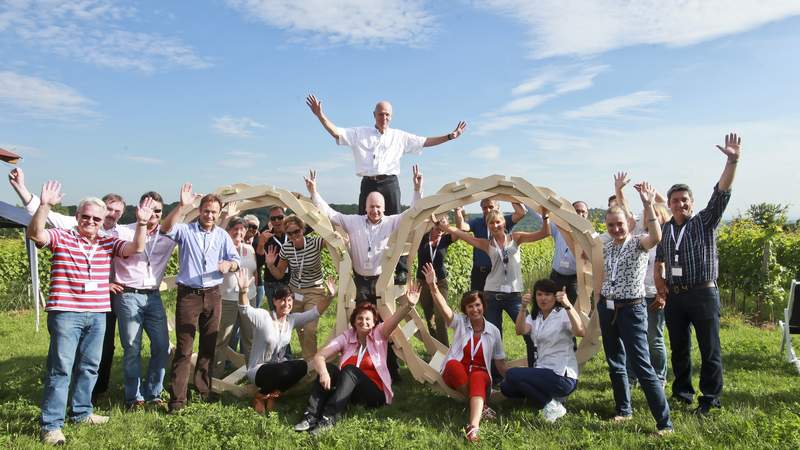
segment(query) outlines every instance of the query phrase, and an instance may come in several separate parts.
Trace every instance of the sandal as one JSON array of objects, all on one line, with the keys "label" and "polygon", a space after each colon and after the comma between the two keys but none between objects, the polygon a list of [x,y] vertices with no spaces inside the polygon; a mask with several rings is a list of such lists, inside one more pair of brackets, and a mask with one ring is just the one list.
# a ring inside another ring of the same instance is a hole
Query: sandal
[{"label": "sandal", "polygon": [[497,416],[496,412],[491,408],[487,406],[484,406],[481,417],[481,420],[494,420],[498,417]]},{"label": "sandal", "polygon": [[476,443],[479,442],[479,427],[471,425],[467,425],[465,428],[465,436],[466,440],[472,443]]},{"label": "sandal", "polygon": [[281,392],[279,391],[273,391],[265,396],[266,400],[266,407],[268,411],[274,411],[275,407],[275,403],[277,399],[281,397]]}]

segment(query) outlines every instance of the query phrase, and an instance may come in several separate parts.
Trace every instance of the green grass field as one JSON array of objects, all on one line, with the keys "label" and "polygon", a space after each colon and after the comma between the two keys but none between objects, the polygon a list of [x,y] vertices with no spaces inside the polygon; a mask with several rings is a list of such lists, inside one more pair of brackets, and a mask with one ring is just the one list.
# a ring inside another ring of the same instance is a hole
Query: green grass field
[{"label": "green grass field", "polygon": [[[613,401],[605,362],[601,352],[584,367],[577,389],[566,404],[569,413],[555,424],[549,424],[522,403],[501,400],[492,404],[498,413],[498,421],[482,423],[480,448],[800,448],[800,376],[781,358],[779,332],[747,326],[740,318],[723,318],[722,338],[725,373],[724,409],[714,411],[708,419],[696,419],[687,408],[677,406],[672,412],[675,434],[664,439],[651,436],[656,427],[640,390],[634,392],[634,420],[616,425],[607,420],[613,413]],[[406,370],[403,384],[395,386],[395,404],[377,410],[351,409],[348,415],[333,431],[317,438],[293,432],[290,427],[299,419],[309,390],[306,386],[280,399],[278,410],[265,417],[255,414],[246,401],[227,396],[217,404],[193,403],[180,416],[169,416],[151,411],[127,413],[122,409],[121,347],[117,344],[111,390],[97,411],[111,416],[109,424],[97,427],[67,425],[64,430],[71,448],[197,448],[330,448],[353,449],[406,448],[430,449],[472,447],[463,438],[462,429],[466,421],[465,405],[415,382]],[[38,448],[38,421],[43,369],[48,345],[47,330],[34,333],[34,318],[31,312],[0,313],[0,448]],[[505,346],[513,358],[524,354],[522,339],[513,335],[510,321],[506,320]],[[323,320],[323,337],[333,321],[330,310]]]}]

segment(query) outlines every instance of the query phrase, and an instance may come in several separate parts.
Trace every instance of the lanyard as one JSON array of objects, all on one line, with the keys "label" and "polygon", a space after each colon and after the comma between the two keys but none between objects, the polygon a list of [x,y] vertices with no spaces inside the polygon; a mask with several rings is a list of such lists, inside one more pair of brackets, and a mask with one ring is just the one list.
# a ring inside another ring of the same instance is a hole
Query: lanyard
[{"label": "lanyard", "polygon": [[359,368],[363,358],[367,351],[367,346],[365,345],[361,346],[360,344],[356,363],[356,367]]},{"label": "lanyard", "polygon": [[[297,249],[294,245],[294,243],[292,243],[294,262],[296,266],[299,266],[299,270],[297,272],[297,286],[301,287],[300,283],[302,278],[304,264],[306,257],[299,258],[297,253]],[[303,236],[303,240],[304,244],[303,249],[305,250],[308,244],[305,236]],[[295,272],[292,272],[293,277]]]},{"label": "lanyard", "polygon": [[79,239],[78,247],[82,254],[86,257],[87,261],[87,268],[89,275],[90,280],[91,278],[91,268],[92,260],[100,244],[93,244],[91,247],[91,251],[87,251],[82,242]]},{"label": "lanyard", "polygon": [[470,343],[471,347],[470,351],[471,359],[471,363],[474,363],[475,355],[477,354],[478,348],[480,348],[482,344],[483,335],[481,333],[481,336],[476,344],[474,340],[474,330],[473,330],[470,336]]},{"label": "lanyard", "polygon": [[436,244],[435,246],[431,245],[430,241],[430,239],[428,243],[430,255],[430,260],[431,264],[433,264],[436,253],[438,249],[439,244],[441,240],[441,236],[436,240]]},{"label": "lanyard", "polygon": [[151,265],[151,257],[154,250],[157,242],[160,236],[160,234],[157,227],[153,236],[150,241],[151,245],[150,244],[149,251],[147,245],[145,245],[144,254],[148,267]]},{"label": "lanyard", "polygon": [[611,278],[612,286],[615,285],[617,272],[620,260],[622,259],[622,256],[626,249],[627,244],[630,239],[630,235],[628,235],[625,240],[621,246],[619,251],[616,255],[616,257],[612,259],[612,267]]},{"label": "lanyard", "polygon": [[[375,224],[375,226],[369,226],[371,225],[368,218],[365,218],[365,230],[367,234],[368,246],[368,253],[372,251],[373,243],[373,236],[372,231],[376,225],[379,229],[382,225],[382,221],[377,224]],[[379,235],[379,230],[378,233]]]},{"label": "lanyard", "polygon": [[200,240],[194,232],[193,237],[198,246],[202,248],[202,262],[203,266],[202,269],[204,273],[207,265],[207,253],[212,243],[208,241],[208,236],[212,235],[211,234],[211,230],[207,232],[201,228],[199,224],[197,224],[197,231],[203,234],[203,241],[201,246]]},{"label": "lanyard", "polygon": [[[507,249],[504,246],[501,250],[499,243],[493,238],[491,238],[495,245],[496,250],[500,256],[501,262],[503,263],[504,277],[507,277],[507,270],[508,262],[509,258]],[[506,239],[507,239],[511,236],[507,234]]]},{"label": "lanyard", "polygon": [[670,229],[672,241],[676,244],[674,248],[675,252],[674,260],[677,265],[679,258],[679,248],[681,243],[688,224],[684,224],[679,233],[676,241],[674,231],[674,225],[670,223]]}]

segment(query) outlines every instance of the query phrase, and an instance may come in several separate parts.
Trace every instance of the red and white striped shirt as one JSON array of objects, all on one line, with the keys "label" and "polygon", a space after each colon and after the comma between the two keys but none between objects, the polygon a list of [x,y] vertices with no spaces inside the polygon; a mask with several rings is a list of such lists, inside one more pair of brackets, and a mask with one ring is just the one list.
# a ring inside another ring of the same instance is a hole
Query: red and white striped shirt
[{"label": "red and white striped shirt", "polygon": [[109,281],[112,257],[120,254],[125,241],[113,236],[97,237],[95,244],[91,244],[75,230],[53,229],[46,230],[49,236],[49,241],[46,245],[52,250],[50,289],[45,311],[102,312],[111,311],[109,288]]}]

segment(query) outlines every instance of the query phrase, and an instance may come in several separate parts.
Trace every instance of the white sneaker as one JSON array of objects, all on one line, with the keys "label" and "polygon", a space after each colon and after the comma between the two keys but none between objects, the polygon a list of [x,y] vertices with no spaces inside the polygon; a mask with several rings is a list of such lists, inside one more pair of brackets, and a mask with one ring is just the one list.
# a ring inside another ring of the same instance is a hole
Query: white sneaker
[{"label": "white sneaker", "polygon": [[94,425],[99,425],[107,423],[110,417],[106,416],[99,415],[92,413],[87,417],[77,422],[77,423],[81,424]]},{"label": "white sneaker", "polygon": [[42,430],[40,436],[40,440],[43,444],[48,445],[65,445],[66,441],[65,437],[61,429],[56,429],[54,430],[46,431]]},{"label": "white sneaker", "polygon": [[542,412],[546,421],[552,423],[565,415],[567,411],[565,407],[559,402],[555,400],[551,400],[543,409]]}]

